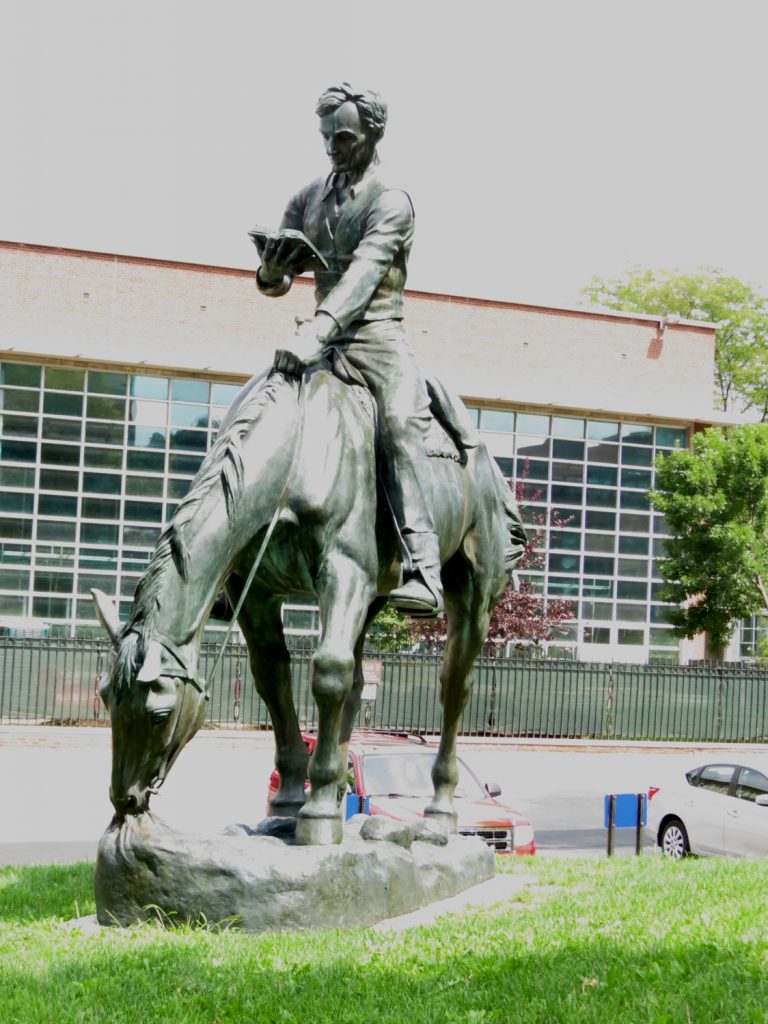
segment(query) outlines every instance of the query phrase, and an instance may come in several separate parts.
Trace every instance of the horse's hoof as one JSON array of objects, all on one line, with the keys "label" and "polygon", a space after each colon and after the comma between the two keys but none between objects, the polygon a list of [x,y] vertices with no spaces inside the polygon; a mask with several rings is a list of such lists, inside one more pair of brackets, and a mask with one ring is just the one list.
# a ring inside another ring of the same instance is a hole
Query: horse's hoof
[{"label": "horse's hoof", "polygon": [[269,805],[269,817],[297,818],[304,804],[300,802],[291,801],[279,802],[273,800]]},{"label": "horse's hoof", "polygon": [[340,817],[336,816],[332,818],[322,817],[307,817],[300,815],[297,820],[294,844],[299,845],[311,846],[336,845],[341,844],[343,836],[343,825]]},{"label": "horse's hoof", "polygon": [[424,812],[424,817],[437,822],[444,827],[447,834],[455,834],[457,830],[458,817],[456,812],[449,812],[427,806]]}]

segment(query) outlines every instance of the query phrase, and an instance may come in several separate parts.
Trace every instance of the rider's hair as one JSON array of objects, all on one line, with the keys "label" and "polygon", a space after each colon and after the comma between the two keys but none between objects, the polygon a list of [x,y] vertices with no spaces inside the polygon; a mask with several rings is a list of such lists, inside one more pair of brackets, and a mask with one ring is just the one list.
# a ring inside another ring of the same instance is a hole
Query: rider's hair
[{"label": "rider's hair", "polygon": [[387,105],[378,93],[371,91],[355,91],[348,82],[343,82],[325,90],[318,101],[315,112],[319,116],[331,113],[345,102],[353,102],[357,108],[363,127],[369,136],[376,142],[380,141],[384,134],[387,118]]}]

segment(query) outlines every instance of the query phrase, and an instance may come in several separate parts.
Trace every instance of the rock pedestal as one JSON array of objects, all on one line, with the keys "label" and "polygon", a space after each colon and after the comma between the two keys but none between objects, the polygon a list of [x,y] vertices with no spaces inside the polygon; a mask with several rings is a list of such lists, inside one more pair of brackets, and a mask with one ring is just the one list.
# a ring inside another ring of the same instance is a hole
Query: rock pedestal
[{"label": "rock pedestal", "polygon": [[96,903],[99,924],[127,926],[148,919],[211,924],[231,923],[249,932],[367,926],[449,897],[494,876],[494,853],[478,838],[445,835],[428,821],[414,830],[388,820],[359,816],[346,823],[342,845],[314,847],[292,845],[290,822],[274,822],[269,836],[243,826],[231,827],[224,836],[202,837],[177,833],[160,820],[148,814],[109,828],[100,839],[96,868]]}]

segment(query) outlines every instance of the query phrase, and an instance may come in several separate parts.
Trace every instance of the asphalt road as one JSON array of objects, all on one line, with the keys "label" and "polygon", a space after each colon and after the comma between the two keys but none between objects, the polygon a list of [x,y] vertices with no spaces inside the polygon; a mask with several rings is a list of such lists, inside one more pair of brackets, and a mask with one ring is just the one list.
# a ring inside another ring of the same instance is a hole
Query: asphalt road
[{"label": "asphalt road", "polygon": [[[502,786],[501,800],[526,814],[535,826],[538,853],[544,856],[605,856],[606,834],[603,825],[603,797],[608,793],[647,791],[649,785],[664,784],[685,769],[708,760],[735,757],[747,760],[755,748],[647,746],[544,742],[520,744],[462,740],[461,753],[483,782],[496,781]],[[98,840],[112,817],[109,800],[110,740],[109,729],[0,726],[0,865],[94,859]],[[204,730],[183,752],[162,790],[153,800],[153,811],[177,829],[210,834],[233,822],[253,823],[264,816],[267,783],[273,755],[271,734]],[[634,832],[625,829],[617,833],[617,854],[634,852]]]}]

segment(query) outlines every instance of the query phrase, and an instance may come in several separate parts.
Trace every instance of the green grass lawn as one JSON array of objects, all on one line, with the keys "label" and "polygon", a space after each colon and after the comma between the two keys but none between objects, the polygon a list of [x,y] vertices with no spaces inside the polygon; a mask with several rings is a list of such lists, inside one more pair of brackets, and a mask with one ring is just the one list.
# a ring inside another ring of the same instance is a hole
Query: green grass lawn
[{"label": "green grass lawn", "polygon": [[650,858],[574,862],[501,860],[497,868],[531,876],[533,882],[516,900],[401,933],[358,931],[254,936],[213,928],[167,930],[151,925],[90,935],[62,928],[63,920],[93,913],[92,865],[0,869],[0,1022],[4,1024],[100,1022],[119,1024],[220,1024],[281,1021],[388,1022],[599,1022],[603,1024],[752,1024],[768,1022],[768,860],[751,862],[692,860],[676,863]]}]

